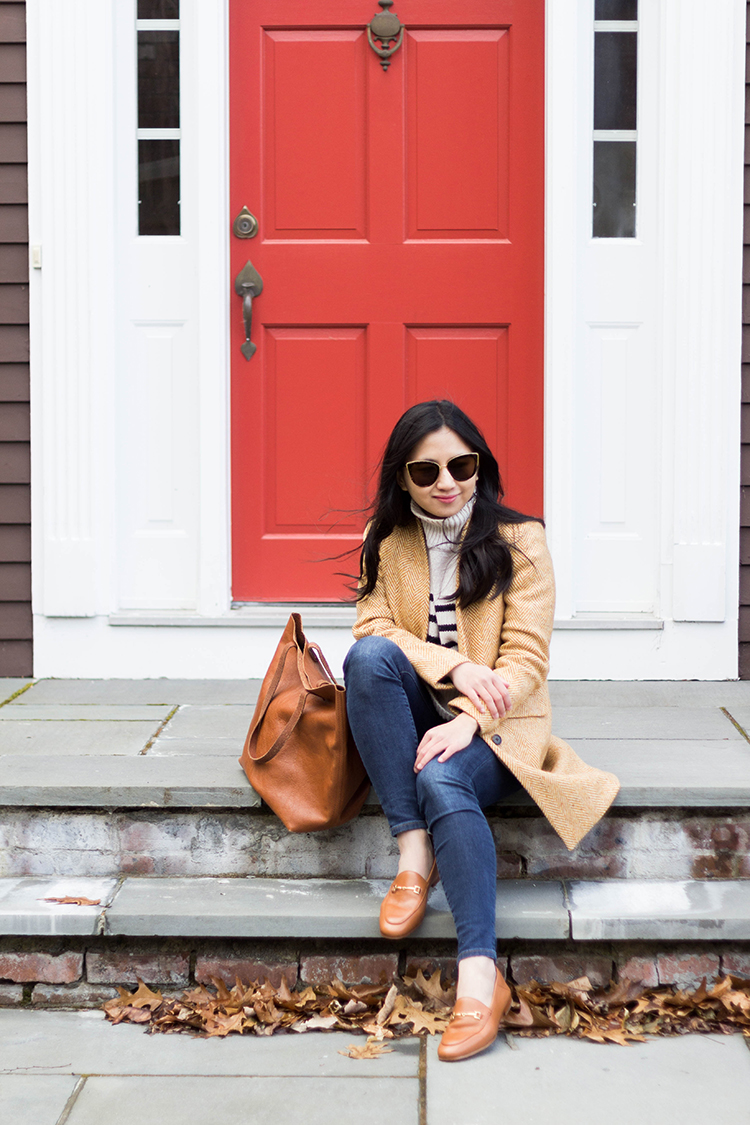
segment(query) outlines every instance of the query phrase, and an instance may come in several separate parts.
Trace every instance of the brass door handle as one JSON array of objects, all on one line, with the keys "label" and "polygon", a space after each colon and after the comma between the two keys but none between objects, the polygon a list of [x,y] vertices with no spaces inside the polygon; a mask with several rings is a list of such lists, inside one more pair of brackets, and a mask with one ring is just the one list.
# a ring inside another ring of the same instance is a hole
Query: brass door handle
[{"label": "brass door handle", "polygon": [[263,289],[263,280],[249,260],[237,276],[234,285],[235,291],[242,299],[242,307],[245,335],[245,340],[241,347],[241,351],[245,359],[249,361],[253,356],[257,349],[255,344],[251,342],[252,312],[252,298],[259,296]]}]

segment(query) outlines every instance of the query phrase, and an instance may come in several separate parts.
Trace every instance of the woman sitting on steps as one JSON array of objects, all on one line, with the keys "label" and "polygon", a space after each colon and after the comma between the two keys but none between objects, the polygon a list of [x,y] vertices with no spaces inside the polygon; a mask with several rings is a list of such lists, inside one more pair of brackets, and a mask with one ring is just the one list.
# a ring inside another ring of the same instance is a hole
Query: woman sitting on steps
[{"label": "woman sitting on steps", "polygon": [[584,764],[567,744],[551,735],[550,704],[546,681],[554,605],[553,575],[542,522],[505,507],[497,462],[476,425],[453,403],[437,400],[412,406],[395,425],[383,457],[375,509],[363,543],[355,639],[344,666],[350,727],[399,848],[399,871],[381,906],[380,927],[384,936],[398,940],[414,931],[424,918],[429,888],[441,878],[458,934],[457,1002],[438,1052],[444,1061],[466,1058],[491,1045],[510,1004],[510,992],[496,964],[496,854],[493,836],[482,810],[523,786],[571,850],[611,805],[620,785],[614,776]]}]

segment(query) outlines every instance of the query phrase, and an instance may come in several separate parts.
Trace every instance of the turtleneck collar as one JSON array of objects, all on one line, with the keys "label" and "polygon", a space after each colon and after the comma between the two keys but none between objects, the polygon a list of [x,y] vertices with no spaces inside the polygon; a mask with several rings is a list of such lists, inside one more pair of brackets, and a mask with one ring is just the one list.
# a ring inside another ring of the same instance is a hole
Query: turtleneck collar
[{"label": "turtleneck collar", "polygon": [[410,507],[413,515],[419,519],[423,526],[428,546],[439,542],[458,543],[462,529],[468,521],[472,513],[476,498],[474,493],[461,510],[453,515],[442,518],[432,516],[423,509],[412,498]]}]

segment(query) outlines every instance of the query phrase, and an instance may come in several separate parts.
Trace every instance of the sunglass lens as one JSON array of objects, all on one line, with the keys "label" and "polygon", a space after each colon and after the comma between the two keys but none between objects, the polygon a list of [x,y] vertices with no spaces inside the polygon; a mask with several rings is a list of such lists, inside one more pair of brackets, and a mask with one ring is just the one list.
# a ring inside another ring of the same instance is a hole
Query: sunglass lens
[{"label": "sunglass lens", "polygon": [[457,457],[450,460],[447,465],[448,470],[455,481],[460,482],[466,481],[473,477],[477,471],[478,465],[478,460],[475,454],[470,454]]},{"label": "sunglass lens", "polygon": [[435,483],[439,474],[440,469],[436,462],[428,461],[416,461],[408,463],[407,468],[410,477],[414,485],[418,487],[427,487]]}]

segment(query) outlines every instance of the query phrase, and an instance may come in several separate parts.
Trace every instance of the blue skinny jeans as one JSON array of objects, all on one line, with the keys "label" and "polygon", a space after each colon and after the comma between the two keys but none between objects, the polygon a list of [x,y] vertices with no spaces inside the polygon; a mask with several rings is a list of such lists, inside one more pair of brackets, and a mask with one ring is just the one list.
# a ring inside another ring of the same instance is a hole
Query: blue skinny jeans
[{"label": "blue skinny jeans", "polygon": [[424,682],[395,643],[378,635],[359,639],[347,654],[344,666],[348,715],[353,736],[386,816],[393,836],[412,829],[427,829],[431,834],[441,880],[455,923],[458,939],[458,960],[472,956],[496,957],[496,929],[495,922],[497,865],[494,838],[482,809],[517,791],[519,783],[479,736],[443,764],[434,758],[416,775],[414,769],[417,747],[427,730],[445,721],[437,711]]}]

